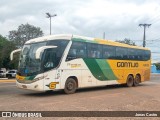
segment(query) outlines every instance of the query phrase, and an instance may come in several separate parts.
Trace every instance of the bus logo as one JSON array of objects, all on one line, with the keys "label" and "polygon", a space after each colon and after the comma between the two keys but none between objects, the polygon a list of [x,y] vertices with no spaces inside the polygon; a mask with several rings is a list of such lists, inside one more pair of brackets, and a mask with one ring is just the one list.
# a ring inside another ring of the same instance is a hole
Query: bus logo
[{"label": "bus logo", "polygon": [[49,85],[50,90],[51,89],[55,89],[56,88],[56,84],[59,84],[59,82],[51,82]]},{"label": "bus logo", "polygon": [[117,67],[138,67],[138,62],[132,63],[134,62],[117,62]]}]

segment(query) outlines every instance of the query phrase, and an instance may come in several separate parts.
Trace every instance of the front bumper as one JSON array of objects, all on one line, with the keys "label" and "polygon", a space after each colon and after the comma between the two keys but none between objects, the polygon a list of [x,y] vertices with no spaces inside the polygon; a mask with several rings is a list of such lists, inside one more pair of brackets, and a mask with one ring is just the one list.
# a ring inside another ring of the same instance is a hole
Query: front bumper
[{"label": "front bumper", "polygon": [[43,80],[41,80],[31,83],[25,84],[27,83],[21,83],[17,81],[16,82],[17,87],[20,88],[29,90],[40,91],[44,91]]}]

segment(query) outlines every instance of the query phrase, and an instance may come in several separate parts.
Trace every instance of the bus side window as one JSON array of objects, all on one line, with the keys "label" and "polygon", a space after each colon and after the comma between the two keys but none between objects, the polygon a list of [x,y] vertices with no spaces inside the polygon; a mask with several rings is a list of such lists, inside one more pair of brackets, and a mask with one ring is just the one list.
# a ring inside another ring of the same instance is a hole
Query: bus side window
[{"label": "bus side window", "polygon": [[87,50],[88,58],[102,58],[102,45],[98,44],[91,43],[87,43]]},{"label": "bus side window", "polygon": [[136,58],[136,53],[134,49],[128,49],[128,58],[131,60],[135,60],[136,59],[135,56]]},{"label": "bus side window", "polygon": [[96,54],[96,58],[102,58],[102,48],[103,50],[102,45],[98,45],[97,48]]},{"label": "bus side window", "polygon": [[128,53],[127,50],[128,52],[127,48],[120,47],[116,47],[116,58],[119,59],[127,59],[128,57]]},{"label": "bus side window", "polygon": [[85,54],[85,50],[78,50],[77,53],[77,57],[82,58],[84,57],[86,53]]},{"label": "bus side window", "polygon": [[76,49],[70,49],[69,55],[75,57],[76,55]]},{"label": "bus side window", "polygon": [[107,45],[103,45],[103,59],[114,59],[115,57],[116,48],[115,50],[116,47]]},{"label": "bus side window", "polygon": [[66,60],[67,61],[79,58],[85,58],[86,56],[86,43],[82,42],[80,42],[72,41],[72,44],[68,54]]},{"label": "bus side window", "polygon": [[134,56],[136,56],[135,59],[138,60],[142,60],[143,58],[143,54],[144,54],[142,50],[135,50],[136,55]]},{"label": "bus side window", "polygon": [[67,56],[67,61],[70,60],[77,58],[76,57],[76,53],[77,55],[76,49],[73,49],[71,47]]},{"label": "bus side window", "polygon": [[149,60],[150,58],[150,51],[144,51],[143,58],[143,60]]}]

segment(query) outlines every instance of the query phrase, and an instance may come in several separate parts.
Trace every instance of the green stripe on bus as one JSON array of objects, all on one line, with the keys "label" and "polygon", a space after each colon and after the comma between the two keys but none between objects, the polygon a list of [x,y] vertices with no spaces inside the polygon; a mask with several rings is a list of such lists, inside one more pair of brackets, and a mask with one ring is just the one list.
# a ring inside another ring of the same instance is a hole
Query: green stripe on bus
[{"label": "green stripe on bus", "polygon": [[34,76],[30,76],[25,78],[25,80],[33,80],[35,78],[35,74]]},{"label": "green stripe on bus", "polygon": [[104,60],[98,59],[89,59],[85,58],[87,59],[83,59],[86,64],[94,77],[99,80],[103,81],[108,80],[117,80],[117,78],[114,74],[110,66],[107,62],[107,61],[103,59]]},{"label": "green stripe on bus", "polygon": [[117,78],[114,74],[110,66],[106,60],[102,59],[96,59],[97,62],[101,69],[103,73],[106,77],[107,78],[109,79],[107,80],[117,80]]},{"label": "green stripe on bus", "polygon": [[103,73],[101,69],[96,60],[97,59],[83,59],[91,72],[94,77],[99,80],[105,80],[109,78],[106,78],[106,77]]}]

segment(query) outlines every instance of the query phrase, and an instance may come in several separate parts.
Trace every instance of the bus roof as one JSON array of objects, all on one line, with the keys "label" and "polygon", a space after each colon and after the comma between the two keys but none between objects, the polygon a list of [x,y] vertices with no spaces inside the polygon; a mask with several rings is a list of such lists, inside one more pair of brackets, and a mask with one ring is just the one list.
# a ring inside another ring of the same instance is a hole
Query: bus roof
[{"label": "bus roof", "polygon": [[122,47],[133,48],[137,49],[150,50],[147,48],[142,47],[138,46],[135,46],[122,43],[113,41],[114,40],[105,40],[107,39],[103,40],[105,39],[95,38],[85,37],[81,36],[73,35],[73,39],[72,40],[76,41],[80,41],[94,43],[102,44],[116,46]]},{"label": "bus roof", "polygon": [[47,41],[57,39],[71,40],[71,39],[73,35],[71,34],[58,34],[56,35],[52,35],[40,37],[32,39],[26,42],[25,44],[35,43],[38,42]]},{"label": "bus roof", "polygon": [[86,42],[93,43],[104,44],[109,45],[123,47],[132,48],[139,49],[148,50],[150,49],[138,46],[134,46],[122,43],[116,42],[111,40],[107,40],[96,38],[87,37],[75,35],[69,34],[56,34],[58,35],[53,35],[45,36],[37,38],[32,39],[26,42],[25,44],[27,44],[39,42],[52,40],[57,39],[71,40],[76,41]]}]

